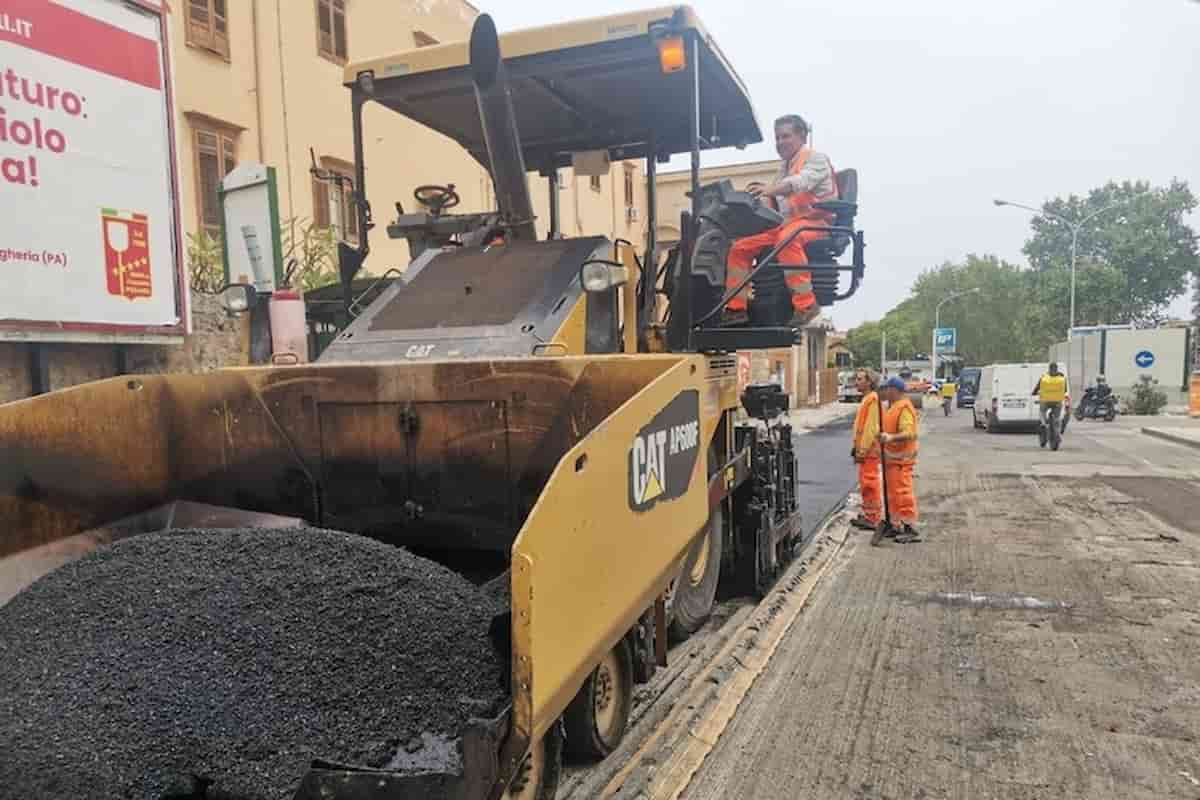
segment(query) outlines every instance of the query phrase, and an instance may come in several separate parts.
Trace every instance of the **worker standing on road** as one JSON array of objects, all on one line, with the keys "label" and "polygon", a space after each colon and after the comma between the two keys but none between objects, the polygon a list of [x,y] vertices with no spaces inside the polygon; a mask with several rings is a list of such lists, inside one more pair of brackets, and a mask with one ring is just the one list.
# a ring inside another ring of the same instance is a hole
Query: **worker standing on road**
[{"label": "worker standing on road", "polygon": [[895,376],[884,384],[884,398],[889,404],[883,420],[883,431],[880,437],[884,450],[889,513],[899,543],[919,542],[920,538],[915,526],[918,519],[917,504],[914,481],[914,472],[918,449],[918,419],[916,410],[907,396],[905,381]]},{"label": "worker standing on road", "polygon": [[950,416],[956,391],[956,385],[954,381],[950,379],[946,379],[942,384],[940,390],[940,394],[942,401],[944,416]]},{"label": "worker standing on road", "polygon": [[[800,115],[786,115],[775,121],[776,150],[783,162],[775,182],[768,186],[753,182],[747,190],[785,216],[785,222],[776,228],[736,240],[732,245],[728,255],[726,285],[727,291],[736,288],[748,275],[753,261],[763,250],[775,247],[797,229],[807,226],[827,226],[833,223],[834,214],[814,207],[820,201],[837,199],[838,193],[834,170],[829,157],[807,147],[809,125]],[[786,273],[786,283],[790,291],[794,323],[802,325],[812,320],[819,312],[809,272],[790,271]],[[782,265],[806,265],[805,243],[827,236],[823,231],[802,231],[776,257]],[[733,320],[747,319],[750,290],[748,285],[729,301],[727,308]]]},{"label": "worker standing on road", "polygon": [[868,530],[875,530],[882,518],[882,494],[879,434],[879,421],[882,415],[878,406],[880,402],[877,390],[878,379],[869,369],[858,369],[855,374],[855,384],[862,398],[854,423],[852,453],[853,459],[858,466],[858,474],[862,505],[861,513],[851,521],[855,527]]}]

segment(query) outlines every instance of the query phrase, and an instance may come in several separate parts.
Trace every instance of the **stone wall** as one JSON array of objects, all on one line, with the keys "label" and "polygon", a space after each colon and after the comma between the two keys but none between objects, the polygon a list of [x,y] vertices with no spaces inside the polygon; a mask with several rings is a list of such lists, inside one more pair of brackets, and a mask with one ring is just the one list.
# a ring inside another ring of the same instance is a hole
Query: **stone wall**
[{"label": "stone wall", "polygon": [[[228,317],[215,296],[192,293],[193,334],[187,337],[182,345],[47,343],[41,345],[46,361],[50,389],[54,390],[115,376],[118,372],[118,346],[125,350],[126,374],[191,373],[209,371],[229,366],[241,366],[248,363],[248,316]],[[18,342],[0,342],[0,404],[31,396],[30,345]]]}]

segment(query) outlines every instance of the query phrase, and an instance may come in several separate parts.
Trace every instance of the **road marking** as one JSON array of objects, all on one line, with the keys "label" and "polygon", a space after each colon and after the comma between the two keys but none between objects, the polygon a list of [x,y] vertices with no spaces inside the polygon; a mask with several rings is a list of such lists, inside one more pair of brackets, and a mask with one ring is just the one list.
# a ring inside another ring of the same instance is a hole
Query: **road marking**
[{"label": "road marking", "polygon": [[605,787],[600,797],[630,797],[677,800],[715,745],[757,677],[764,671],[777,647],[850,537],[849,513],[833,517],[814,538],[814,545],[826,544],[811,559],[803,558],[792,565],[754,612],[747,618],[705,669],[696,675],[692,685],[656,730]]}]

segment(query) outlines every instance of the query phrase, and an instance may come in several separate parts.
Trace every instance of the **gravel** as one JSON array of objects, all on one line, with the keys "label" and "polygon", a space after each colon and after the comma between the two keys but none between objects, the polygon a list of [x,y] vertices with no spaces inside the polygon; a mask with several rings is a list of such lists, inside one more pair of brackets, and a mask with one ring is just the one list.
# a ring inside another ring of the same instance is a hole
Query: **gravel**
[{"label": "gravel", "polygon": [[100,549],[42,578],[0,611],[0,798],[160,798],[211,782],[208,794],[236,798],[291,798],[313,758],[373,767],[411,765],[422,747],[457,737],[469,717],[493,717],[503,707],[502,661],[487,639],[496,601],[444,567],[400,549],[347,533],[304,528],[284,530],[241,529],[174,531],[133,537]]}]

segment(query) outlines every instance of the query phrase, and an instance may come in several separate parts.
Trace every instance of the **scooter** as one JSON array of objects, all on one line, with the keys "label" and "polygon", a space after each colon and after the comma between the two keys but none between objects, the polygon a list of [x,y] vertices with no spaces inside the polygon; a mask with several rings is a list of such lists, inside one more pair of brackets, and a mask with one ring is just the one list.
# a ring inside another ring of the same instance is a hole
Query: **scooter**
[{"label": "scooter", "polygon": [[1116,396],[1110,392],[1102,397],[1098,394],[1095,386],[1086,389],[1083,397],[1075,410],[1075,418],[1080,421],[1087,419],[1102,419],[1107,422],[1113,421],[1117,415],[1116,402]]}]

